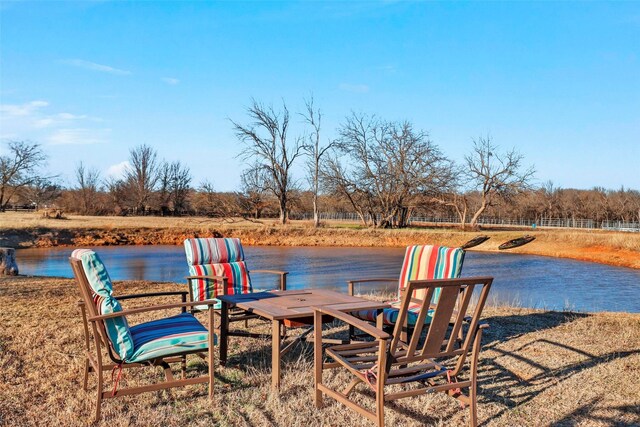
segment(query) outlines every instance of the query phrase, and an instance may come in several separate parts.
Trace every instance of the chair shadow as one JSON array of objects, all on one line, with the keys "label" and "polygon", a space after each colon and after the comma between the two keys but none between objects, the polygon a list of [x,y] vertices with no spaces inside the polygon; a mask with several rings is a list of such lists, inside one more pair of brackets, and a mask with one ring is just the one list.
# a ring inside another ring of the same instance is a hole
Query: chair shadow
[{"label": "chair shadow", "polygon": [[[601,402],[603,398],[594,398],[582,405],[561,419],[550,424],[550,427],[569,427],[591,422],[597,424],[603,424],[618,427],[630,427],[640,425],[640,407],[636,405],[623,405],[603,407],[597,407],[597,404]],[[615,413],[612,415],[600,415],[596,413],[599,411],[610,411]],[[630,415],[629,419],[636,418],[632,421],[620,421],[623,415]]]},{"label": "chair shadow", "polygon": [[[599,356],[591,354],[578,348],[544,338],[529,342],[512,351],[508,351],[498,348],[499,344],[511,339],[515,339],[527,333],[549,329],[591,315],[579,313],[547,312],[522,315],[501,316],[485,319],[491,325],[483,339],[483,352],[490,350],[502,356],[507,356],[541,372],[525,379],[493,358],[481,358],[481,367],[478,378],[479,394],[479,403],[495,403],[503,408],[480,424],[485,425],[501,416],[509,410],[532,400],[540,394],[577,374],[613,360],[625,358],[640,353],[640,348],[627,351],[613,351]],[[583,360],[551,368],[539,361],[523,355],[520,351],[539,344],[550,345],[582,356]],[[594,399],[553,424],[555,426],[574,425],[573,421],[578,415],[583,419],[612,423],[616,420],[591,414],[600,399]],[[504,390],[517,384],[519,390],[525,390],[518,394],[507,396],[503,394]],[[627,413],[637,414],[640,409],[631,406],[614,408]],[[633,424],[615,423],[611,425],[627,426]]]},{"label": "chair shadow", "polygon": [[546,329],[551,329],[566,323],[570,323],[578,319],[585,318],[591,316],[590,314],[582,313],[549,311],[551,312],[528,313],[521,315],[494,316],[482,319],[482,323],[487,323],[491,326],[483,335],[483,349],[490,345],[492,340],[501,342],[516,338],[531,332],[535,332]]},{"label": "chair shadow", "polygon": [[[482,320],[491,326],[484,334],[480,368],[478,375],[479,404],[496,404],[500,409],[479,425],[485,425],[498,418],[511,409],[529,402],[542,393],[577,374],[613,360],[625,358],[640,353],[640,348],[627,351],[614,351],[601,355],[594,355],[575,347],[545,338],[535,340],[509,351],[499,348],[500,344],[527,334],[557,327],[589,316],[591,314],[563,312],[546,312],[518,315],[494,316]],[[226,366],[246,372],[258,370],[271,373],[271,339],[257,340],[251,350],[230,354]],[[554,422],[552,426],[571,426],[576,424],[576,420],[587,420],[625,427],[638,424],[622,422],[606,415],[599,415],[603,407],[596,407],[599,400],[595,399],[577,408],[563,418]],[[579,361],[567,363],[560,367],[549,367],[540,361],[522,354],[529,347],[542,344],[571,352],[581,356]],[[409,404],[388,402],[387,407],[419,422],[428,423],[445,422],[456,414],[456,410],[436,419]],[[282,359],[283,375],[287,373],[287,366],[298,360],[311,361],[313,356],[313,342],[303,341],[296,344]],[[534,376],[524,378],[494,358],[482,357],[486,351],[498,352],[498,357],[507,356],[538,371]],[[636,416],[640,411],[637,407],[629,405],[608,408],[618,413]],[[302,392],[303,386],[284,387],[281,396],[292,396]],[[514,387],[517,383],[517,394],[505,396],[503,390]],[[349,336],[345,330],[333,335],[343,338]],[[353,392],[371,395],[370,390],[362,389]],[[233,387],[250,387],[246,384],[232,384]],[[266,421],[273,423],[272,418]]]}]

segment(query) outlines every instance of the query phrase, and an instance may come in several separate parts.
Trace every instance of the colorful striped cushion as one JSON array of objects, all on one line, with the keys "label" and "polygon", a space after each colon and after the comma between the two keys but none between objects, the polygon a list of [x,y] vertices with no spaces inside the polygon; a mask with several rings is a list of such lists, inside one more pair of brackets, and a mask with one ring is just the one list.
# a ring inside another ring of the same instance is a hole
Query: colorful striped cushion
[{"label": "colorful striped cushion", "polygon": [[[410,280],[446,279],[459,277],[464,259],[464,250],[457,248],[450,248],[438,246],[425,245],[407,246],[399,281],[398,299],[401,299],[402,295],[401,291],[405,288]],[[425,295],[426,290],[416,290],[413,296],[414,298],[423,299]],[[432,300],[433,304],[437,302],[440,294],[440,288],[436,288]]]},{"label": "colorful striped cushion", "polygon": [[136,325],[131,328],[134,345],[134,352],[127,362],[141,362],[162,357],[168,357],[174,355],[182,354],[186,351],[208,350],[208,331],[194,316],[188,313],[183,313],[179,315]]},{"label": "colorful striped cushion", "polygon": [[[391,301],[390,303],[392,307],[383,309],[383,322],[385,325],[394,326],[398,318],[401,301]],[[364,310],[350,313],[354,316],[363,320],[372,322],[376,322],[377,310],[373,309],[374,310]],[[410,303],[407,319],[409,326],[415,326],[419,313],[419,305]],[[434,311],[433,309],[429,309],[425,320],[425,324],[430,324]]]},{"label": "colorful striped cushion", "polygon": [[[98,254],[91,250],[87,249],[77,249],[72,252],[71,257],[80,260],[84,271],[93,292],[93,300],[99,315],[104,315],[122,311],[121,305],[112,294],[112,282],[106,269]],[[107,319],[103,322],[112,349],[123,361],[128,359],[133,354],[134,348],[133,340],[127,320],[124,316]]]},{"label": "colorful striped cushion", "polygon": [[238,238],[193,238],[184,240],[185,249],[188,265],[194,265],[213,264],[244,261],[244,254],[242,246]]},{"label": "colorful striped cushion", "polygon": [[[253,293],[250,276],[244,261],[244,253],[239,239],[235,238],[198,238],[184,240],[185,249],[190,276],[202,276],[211,275],[227,277],[227,294]],[[223,294],[222,281],[217,281],[205,279],[191,279],[190,283],[193,300],[198,301],[214,298]],[[203,305],[194,307],[202,311],[208,307]],[[219,309],[221,305],[219,301],[214,305],[214,309]]]},{"label": "colorful striped cushion", "polygon": [[[401,292],[407,285],[410,280],[421,280],[455,278],[460,276],[465,253],[463,249],[426,245],[407,246],[399,281],[398,299],[387,302],[393,307],[384,309],[384,324],[389,325],[394,325],[397,319],[401,302]],[[354,316],[363,320],[376,322],[376,310],[365,310],[351,313]],[[415,325],[419,311],[419,305],[411,303],[408,312],[408,325]],[[431,303],[437,303],[442,288],[435,288]],[[413,297],[419,299],[424,299],[426,290],[416,290]],[[429,310],[425,319],[425,324],[430,324],[434,310]]]}]

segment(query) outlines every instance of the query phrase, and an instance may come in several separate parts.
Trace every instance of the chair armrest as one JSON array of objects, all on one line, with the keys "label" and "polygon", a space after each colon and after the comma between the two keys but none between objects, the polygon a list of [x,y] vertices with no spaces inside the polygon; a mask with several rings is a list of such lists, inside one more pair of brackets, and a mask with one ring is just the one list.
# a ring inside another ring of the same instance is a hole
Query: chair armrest
[{"label": "chair armrest", "polygon": [[285,271],[259,269],[261,270],[251,270],[250,273],[264,273],[275,274],[280,275],[280,290],[282,291],[286,290],[286,277],[289,273]]},{"label": "chair armrest", "polygon": [[201,275],[203,276],[186,276],[185,279],[188,280],[202,279],[209,280],[224,280],[228,278],[225,276],[205,275]]},{"label": "chair armrest", "polygon": [[217,300],[213,299],[196,301],[180,303],[176,303],[154,306],[141,307],[103,315],[90,317],[86,320],[93,321],[98,321],[107,319],[153,311],[158,311],[176,308],[189,307],[199,305],[207,305],[211,307],[217,303]]},{"label": "chair armrest", "polygon": [[391,337],[389,334],[373,326],[369,323],[356,318],[346,313],[326,307],[311,307],[314,311],[331,316],[359,329],[377,339],[385,340]]},{"label": "chair armrest", "polygon": [[251,273],[269,273],[274,274],[285,275],[289,273],[285,271],[275,270],[269,270],[261,269],[259,270],[250,270]]},{"label": "chair armrest", "polygon": [[348,291],[349,295],[353,296],[354,294],[354,284],[358,283],[381,282],[397,282],[399,278],[370,278],[366,279],[362,279],[350,280],[346,283],[348,283]]},{"label": "chair armrest", "polygon": [[136,299],[134,298],[151,297],[163,296],[176,295],[184,295],[184,296],[188,295],[188,291],[168,291],[166,292],[158,292],[150,293],[136,294],[120,295],[116,295],[115,298],[119,300]]}]

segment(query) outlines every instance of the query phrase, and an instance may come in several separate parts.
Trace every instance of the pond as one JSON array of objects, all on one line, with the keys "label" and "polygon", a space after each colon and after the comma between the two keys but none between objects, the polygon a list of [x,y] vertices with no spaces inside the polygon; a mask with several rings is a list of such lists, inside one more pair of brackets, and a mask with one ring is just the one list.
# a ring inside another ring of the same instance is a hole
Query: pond
[{"label": "pond", "polygon": [[[507,253],[488,253],[467,251],[462,276],[491,276],[495,278],[490,297],[490,303],[514,305],[551,310],[610,311],[640,312],[640,270],[565,259]],[[346,292],[346,281],[350,279],[378,277],[395,277],[399,275],[404,253],[402,248],[289,247],[245,246],[245,256],[249,269],[276,269],[289,271],[288,288],[292,289],[308,287],[337,289]],[[188,272],[183,246],[121,246],[95,248],[105,263],[113,280],[129,280],[134,279],[183,283]],[[71,248],[19,249],[16,255],[21,274],[66,277],[73,277],[68,261]],[[251,279],[255,287],[274,286],[275,278],[269,275],[254,274]],[[380,291],[395,292],[397,285],[383,286],[362,285],[359,292]]]}]

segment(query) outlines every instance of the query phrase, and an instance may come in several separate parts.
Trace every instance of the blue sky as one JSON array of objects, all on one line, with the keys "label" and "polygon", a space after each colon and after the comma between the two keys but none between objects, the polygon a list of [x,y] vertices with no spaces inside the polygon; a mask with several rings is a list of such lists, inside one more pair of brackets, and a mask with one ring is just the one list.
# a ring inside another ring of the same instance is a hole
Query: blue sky
[{"label": "blue sky", "polygon": [[[246,2],[56,2],[3,1],[0,7],[0,137],[4,139],[27,139],[42,143],[49,156],[48,169],[72,185],[73,171],[79,160],[108,176],[120,170],[130,148],[143,143],[155,146],[162,158],[185,161],[191,168],[195,185],[207,179],[219,190],[236,190],[243,164],[236,156],[240,149],[228,118],[247,123],[245,111],[252,98],[276,106],[284,99],[292,112],[302,110],[303,98],[313,94],[324,115],[323,139],[334,138],[336,128],[350,111],[374,114],[389,120],[411,120],[417,128],[425,129],[448,157],[461,162],[476,137],[489,134],[503,148],[516,147],[537,170],[536,178],[566,188],[640,188],[640,3],[561,2],[489,2]],[[292,137],[304,129],[295,115]]]}]

